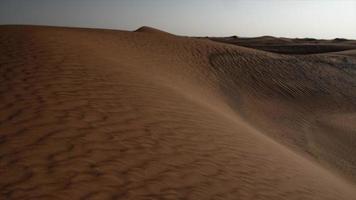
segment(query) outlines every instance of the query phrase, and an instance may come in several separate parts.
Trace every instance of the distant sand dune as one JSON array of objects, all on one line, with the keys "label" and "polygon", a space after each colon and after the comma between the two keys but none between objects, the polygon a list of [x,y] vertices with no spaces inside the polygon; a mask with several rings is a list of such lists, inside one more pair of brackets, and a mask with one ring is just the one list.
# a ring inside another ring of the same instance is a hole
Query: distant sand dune
[{"label": "distant sand dune", "polygon": [[334,40],[320,40],[312,38],[297,38],[293,39],[285,38],[280,38],[269,36],[265,36],[253,38],[247,38],[234,36],[232,37],[215,37],[209,38],[210,40],[247,47],[266,51],[285,54],[298,54],[303,55],[310,54],[325,53],[343,51],[351,51],[356,49],[356,41],[339,38],[335,38]]},{"label": "distant sand dune", "polygon": [[134,32],[109,30],[22,26],[0,26],[0,199],[272,199],[317,199],[354,200],[356,196],[355,126],[356,112],[356,62],[348,56],[329,54],[298,56],[282,55],[200,39],[181,37],[147,27],[141,28]]}]

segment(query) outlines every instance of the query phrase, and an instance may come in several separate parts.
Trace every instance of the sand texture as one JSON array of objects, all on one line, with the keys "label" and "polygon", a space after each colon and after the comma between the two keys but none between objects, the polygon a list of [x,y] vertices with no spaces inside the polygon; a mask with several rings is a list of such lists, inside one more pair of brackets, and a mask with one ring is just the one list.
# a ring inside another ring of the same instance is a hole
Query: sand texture
[{"label": "sand texture", "polygon": [[342,51],[355,50],[356,48],[356,41],[340,38],[336,38],[332,40],[325,40],[310,38],[297,38],[293,39],[287,38],[280,38],[269,36],[265,36],[253,38],[249,38],[233,36],[231,37],[213,37],[209,38],[210,40],[247,47],[272,52],[286,54],[298,54],[302,55],[309,54],[325,53]]},{"label": "sand texture", "polygon": [[0,26],[0,199],[127,199],[138,200],[160,199],[205,200],[210,199],[267,200],[309,200],[356,200],[356,55],[353,50],[303,55],[289,55],[273,53],[199,38],[181,37],[147,27],[132,31],[24,26]]}]

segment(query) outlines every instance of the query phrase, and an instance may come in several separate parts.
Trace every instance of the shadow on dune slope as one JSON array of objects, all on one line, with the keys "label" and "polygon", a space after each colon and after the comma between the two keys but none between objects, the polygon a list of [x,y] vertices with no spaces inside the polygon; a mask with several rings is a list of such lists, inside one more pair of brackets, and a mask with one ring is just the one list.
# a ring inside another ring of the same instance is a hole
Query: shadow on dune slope
[{"label": "shadow on dune slope", "polygon": [[[328,125],[332,120],[325,122],[324,120],[338,115],[338,123],[343,121],[346,115],[356,117],[356,61],[345,57],[337,57],[329,55],[295,57],[240,49],[239,51],[233,50],[227,50],[210,55],[211,70],[219,77],[221,88],[231,106],[245,117],[252,125],[256,125],[260,130],[280,142],[302,153],[306,153],[321,162],[340,171],[345,175],[356,181],[356,160],[354,156],[356,149],[355,145],[356,127],[352,129],[344,127],[345,123],[336,128]],[[354,124],[353,120],[348,120],[348,124]]]}]

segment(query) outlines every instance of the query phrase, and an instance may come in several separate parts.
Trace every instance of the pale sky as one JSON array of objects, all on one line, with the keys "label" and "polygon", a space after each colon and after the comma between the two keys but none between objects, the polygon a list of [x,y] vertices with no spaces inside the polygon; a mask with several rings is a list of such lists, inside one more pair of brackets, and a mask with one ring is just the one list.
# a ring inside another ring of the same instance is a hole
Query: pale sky
[{"label": "pale sky", "polygon": [[356,39],[356,0],[174,0],[55,0],[0,0],[0,24],[26,24],[104,28],[133,30],[145,25],[150,26],[180,35],[203,36],[228,36],[233,35],[253,37],[257,36],[268,35],[283,37],[345,38]]}]

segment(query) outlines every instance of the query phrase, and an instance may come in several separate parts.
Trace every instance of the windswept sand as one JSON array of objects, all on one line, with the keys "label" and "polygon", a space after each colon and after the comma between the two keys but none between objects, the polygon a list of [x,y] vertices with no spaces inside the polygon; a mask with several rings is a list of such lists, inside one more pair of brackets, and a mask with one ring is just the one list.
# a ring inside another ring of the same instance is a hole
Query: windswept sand
[{"label": "windswept sand", "polygon": [[277,54],[195,38],[181,37],[146,27],[134,32],[106,30],[23,26],[0,26],[0,199],[214,199],[277,199],[356,200],[356,125],[356,61],[354,57],[341,54],[324,54],[301,56],[290,56]]},{"label": "windswept sand", "polygon": [[349,40],[340,38],[336,38],[332,40],[323,40],[311,38],[297,38],[293,39],[287,38],[280,38],[269,36],[265,36],[253,38],[247,38],[241,37],[234,36],[230,37],[214,37],[208,38],[211,40],[231,44],[252,48],[272,52],[286,54],[301,54],[299,55],[308,54],[324,53],[341,51],[356,50],[356,40]]}]

